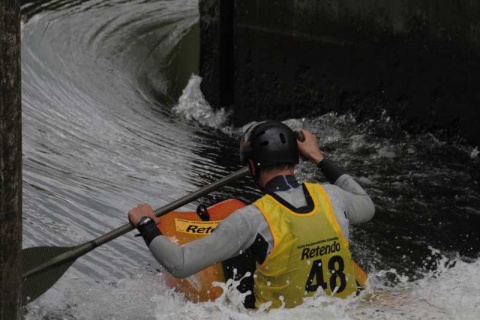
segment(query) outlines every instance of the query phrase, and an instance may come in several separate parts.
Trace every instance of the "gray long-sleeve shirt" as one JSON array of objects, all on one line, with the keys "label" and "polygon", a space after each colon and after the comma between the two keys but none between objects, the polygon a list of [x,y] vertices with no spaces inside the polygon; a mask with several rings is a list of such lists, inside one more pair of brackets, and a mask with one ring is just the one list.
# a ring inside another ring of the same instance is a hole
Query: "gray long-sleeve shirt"
[{"label": "gray long-sleeve shirt", "polygon": [[[268,244],[267,255],[271,252],[273,245],[273,238],[266,220],[263,215],[255,205],[251,204],[234,212],[226,219],[221,222],[212,234],[206,237],[181,246],[173,243],[164,236],[159,236],[153,239],[149,246],[151,253],[167,271],[175,277],[182,278],[195,274],[207,267],[235,256],[250,248],[259,234]],[[363,188],[349,175],[343,174],[332,184],[324,184],[323,186],[330,199],[337,220],[345,237],[349,240],[349,223],[356,224],[369,221],[373,217],[375,209],[373,202]],[[274,192],[293,206],[298,208],[306,205],[305,195],[301,186],[283,191]]]}]

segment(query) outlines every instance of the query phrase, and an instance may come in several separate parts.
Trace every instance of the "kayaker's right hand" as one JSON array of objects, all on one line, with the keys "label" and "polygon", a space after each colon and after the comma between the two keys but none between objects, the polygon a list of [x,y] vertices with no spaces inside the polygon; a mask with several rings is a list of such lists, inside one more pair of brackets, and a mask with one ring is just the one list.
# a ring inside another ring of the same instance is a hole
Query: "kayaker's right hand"
[{"label": "kayaker's right hand", "polygon": [[305,138],[303,142],[298,140],[297,141],[298,146],[300,154],[305,158],[312,162],[312,163],[317,164],[324,159],[323,153],[321,151],[318,144],[316,136],[310,132],[302,128],[301,132]]},{"label": "kayaker's right hand", "polygon": [[155,214],[153,210],[149,204],[140,204],[136,207],[131,209],[128,213],[128,218],[131,224],[136,228],[139,221],[141,217],[147,216],[151,218],[158,223],[158,219],[155,215]]}]

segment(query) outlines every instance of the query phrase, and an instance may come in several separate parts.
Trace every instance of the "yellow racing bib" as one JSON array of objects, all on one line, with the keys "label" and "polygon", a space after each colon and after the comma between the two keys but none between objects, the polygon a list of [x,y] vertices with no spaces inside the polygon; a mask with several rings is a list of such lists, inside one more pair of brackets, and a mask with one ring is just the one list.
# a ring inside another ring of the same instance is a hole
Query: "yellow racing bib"
[{"label": "yellow racing bib", "polygon": [[296,212],[270,195],[266,195],[254,203],[263,214],[269,225],[274,241],[273,249],[262,264],[257,266],[254,291],[257,308],[267,302],[272,301],[270,308],[277,308],[283,305],[288,308],[294,307],[302,303],[304,298],[312,295],[319,290],[323,290],[326,294],[344,298],[357,292],[354,269],[348,242],[343,236],[342,231],[337,222],[328,196],[321,185],[306,183],[303,189],[309,193],[313,203],[313,207],[310,212]]}]

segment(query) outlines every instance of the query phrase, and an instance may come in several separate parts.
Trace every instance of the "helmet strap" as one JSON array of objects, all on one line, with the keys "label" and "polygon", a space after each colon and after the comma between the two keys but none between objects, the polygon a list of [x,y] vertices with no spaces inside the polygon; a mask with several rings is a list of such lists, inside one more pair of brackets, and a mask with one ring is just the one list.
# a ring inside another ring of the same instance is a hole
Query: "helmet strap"
[{"label": "helmet strap", "polygon": [[259,179],[260,179],[260,170],[259,166],[255,165],[254,161],[251,159],[249,159],[248,162],[248,167],[252,178],[254,182],[261,191],[263,192],[263,188],[261,187]]}]

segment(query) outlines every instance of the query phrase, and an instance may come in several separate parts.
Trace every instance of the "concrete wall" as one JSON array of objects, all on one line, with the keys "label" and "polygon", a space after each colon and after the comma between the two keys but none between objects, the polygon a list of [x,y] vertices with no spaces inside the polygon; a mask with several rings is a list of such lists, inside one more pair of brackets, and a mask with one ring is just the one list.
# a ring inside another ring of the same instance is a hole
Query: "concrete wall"
[{"label": "concrete wall", "polygon": [[[461,127],[475,143],[480,143],[480,126],[476,125],[480,118],[480,11],[480,2],[472,0],[290,0],[234,0],[233,41],[233,83],[231,102],[235,108],[234,123],[241,124],[253,119],[294,117],[334,110],[341,112],[352,109],[360,115],[368,115],[384,107],[406,123],[415,123],[423,127]],[[204,56],[200,61],[202,77],[208,69]],[[220,106],[213,97],[219,93],[205,93],[214,105]],[[205,78],[203,88],[212,88],[210,81]],[[207,14],[201,12],[201,22],[209,19]],[[202,30],[201,35],[202,44],[208,37]],[[201,4],[213,1],[201,0]]]},{"label": "concrete wall", "polygon": [[202,85],[202,91],[212,106],[219,108],[225,106],[232,106],[234,97],[234,38],[234,0],[199,0],[200,23],[200,74],[203,78]]}]

